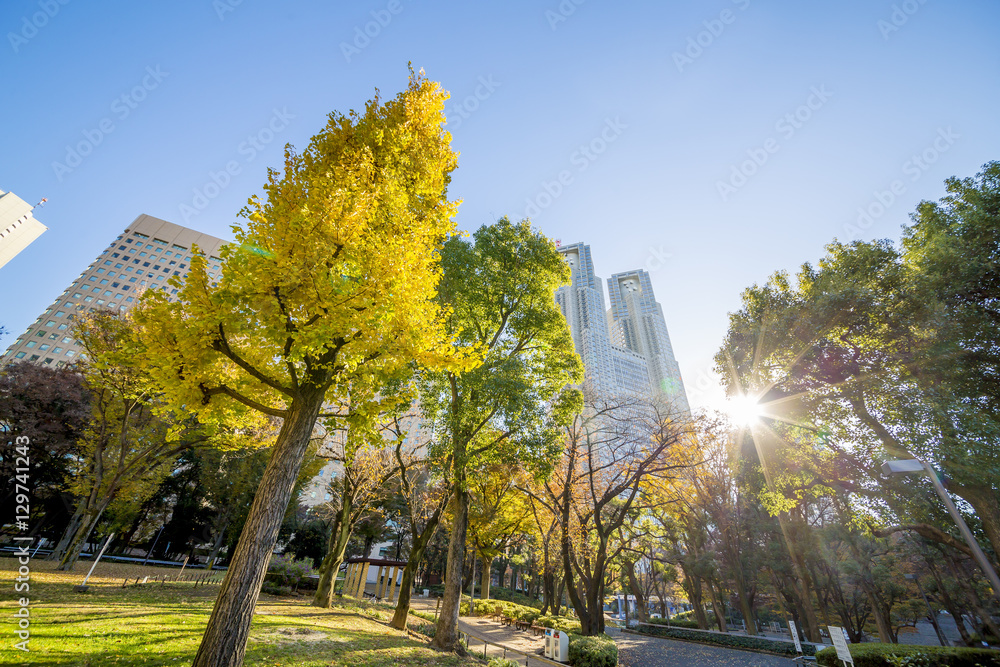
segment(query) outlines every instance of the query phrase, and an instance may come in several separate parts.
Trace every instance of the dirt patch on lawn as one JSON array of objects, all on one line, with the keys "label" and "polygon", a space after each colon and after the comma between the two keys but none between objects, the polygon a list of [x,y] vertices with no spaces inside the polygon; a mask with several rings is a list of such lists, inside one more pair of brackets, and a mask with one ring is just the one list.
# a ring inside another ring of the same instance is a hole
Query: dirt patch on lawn
[{"label": "dirt patch on lawn", "polygon": [[331,637],[329,633],[321,632],[306,627],[296,626],[290,626],[268,631],[250,639],[254,641],[271,643],[284,644],[299,642],[313,642],[340,641],[335,637]]}]

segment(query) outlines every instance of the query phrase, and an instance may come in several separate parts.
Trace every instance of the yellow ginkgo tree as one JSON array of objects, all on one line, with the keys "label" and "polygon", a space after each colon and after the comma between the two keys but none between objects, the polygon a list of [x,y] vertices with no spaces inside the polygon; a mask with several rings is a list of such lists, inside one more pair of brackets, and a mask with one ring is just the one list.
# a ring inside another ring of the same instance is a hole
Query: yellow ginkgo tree
[{"label": "yellow ginkgo tree", "polygon": [[194,663],[195,667],[236,667],[242,664],[253,611],[293,486],[316,423],[353,381],[415,362],[433,368],[463,368],[476,363],[469,348],[459,356],[445,333],[441,307],[435,299],[440,273],[438,254],[444,240],[454,231],[453,218],[458,202],[447,200],[447,188],[458,158],[443,127],[446,92],[422,74],[411,74],[408,87],[391,100],[371,99],[362,112],[334,113],[302,153],[286,147],[284,170],[270,170],[263,198],[252,197],[234,228],[235,242],[223,247],[224,270],[217,284],[209,279],[203,258],[196,258],[178,301],[172,303],[154,291],[137,314],[149,352],[145,361],[170,402],[196,412],[201,420],[224,419],[233,412],[250,410],[280,418],[283,422]]}]

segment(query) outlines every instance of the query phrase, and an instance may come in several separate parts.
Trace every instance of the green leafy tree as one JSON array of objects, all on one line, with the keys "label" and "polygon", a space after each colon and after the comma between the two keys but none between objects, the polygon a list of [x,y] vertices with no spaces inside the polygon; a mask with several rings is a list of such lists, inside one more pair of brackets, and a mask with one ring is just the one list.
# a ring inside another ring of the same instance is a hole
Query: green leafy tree
[{"label": "green leafy tree", "polygon": [[566,387],[582,380],[582,365],[574,350],[567,323],[554,301],[555,290],[567,280],[569,270],[552,242],[531,228],[527,221],[515,224],[505,218],[476,231],[471,241],[455,236],[442,248],[443,277],[440,288],[441,305],[449,309],[447,328],[465,348],[482,353],[486,361],[473,370],[424,373],[420,394],[426,419],[432,424],[436,439],[431,449],[449,461],[454,492],[451,501],[451,531],[442,608],[433,642],[437,647],[449,650],[455,648],[469,513],[469,475],[492,465],[518,463],[538,475],[547,472],[558,453],[558,431],[580,405],[579,393]]}]

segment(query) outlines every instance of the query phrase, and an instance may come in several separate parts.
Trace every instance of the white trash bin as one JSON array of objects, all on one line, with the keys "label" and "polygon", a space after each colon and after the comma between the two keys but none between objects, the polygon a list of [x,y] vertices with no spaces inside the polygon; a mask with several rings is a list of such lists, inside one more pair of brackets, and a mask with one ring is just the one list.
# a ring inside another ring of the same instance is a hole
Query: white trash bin
[{"label": "white trash bin", "polygon": [[552,654],[551,658],[559,662],[568,663],[568,632],[555,630],[553,634],[552,639]]}]

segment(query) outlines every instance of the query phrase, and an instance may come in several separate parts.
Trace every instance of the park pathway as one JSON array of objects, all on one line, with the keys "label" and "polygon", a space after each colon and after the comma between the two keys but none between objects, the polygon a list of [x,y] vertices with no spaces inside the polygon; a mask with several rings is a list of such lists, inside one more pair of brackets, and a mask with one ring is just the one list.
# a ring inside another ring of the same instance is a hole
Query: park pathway
[{"label": "park pathway", "polygon": [[771,655],[672,640],[629,633],[619,631],[608,631],[615,638],[619,651],[619,666],[624,667],[792,667],[796,664],[789,659]]},{"label": "park pathway", "polygon": [[[795,663],[790,659],[764,654],[627,633],[608,627],[608,634],[614,638],[619,649],[619,666],[624,667],[794,667]],[[486,617],[460,617],[459,629],[470,636],[470,651],[482,657],[485,646],[488,657],[503,656],[503,651],[497,644],[527,655],[522,655],[508,651],[506,657],[528,667],[548,667],[557,663],[543,659],[535,654],[542,645],[543,639],[507,626],[502,626]],[[434,613],[434,600],[416,598],[411,602],[414,609]]]}]

